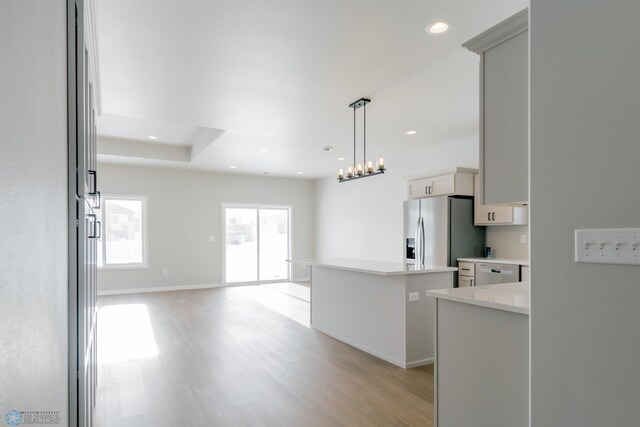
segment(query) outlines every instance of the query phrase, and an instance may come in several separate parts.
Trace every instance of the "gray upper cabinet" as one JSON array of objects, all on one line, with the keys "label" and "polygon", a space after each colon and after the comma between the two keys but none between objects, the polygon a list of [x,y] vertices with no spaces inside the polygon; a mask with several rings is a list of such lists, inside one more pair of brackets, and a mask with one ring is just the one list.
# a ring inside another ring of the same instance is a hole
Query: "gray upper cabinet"
[{"label": "gray upper cabinet", "polygon": [[466,48],[480,55],[480,200],[484,205],[495,204],[520,205],[528,204],[528,10],[526,9],[463,44]]}]

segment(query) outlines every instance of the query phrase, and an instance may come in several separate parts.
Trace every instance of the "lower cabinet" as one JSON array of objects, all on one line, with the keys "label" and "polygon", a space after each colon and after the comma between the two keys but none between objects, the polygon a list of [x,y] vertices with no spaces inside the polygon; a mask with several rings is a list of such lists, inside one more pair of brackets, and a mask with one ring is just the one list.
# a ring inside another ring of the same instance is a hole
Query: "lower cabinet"
[{"label": "lower cabinet", "polygon": [[468,287],[475,286],[475,263],[470,262],[458,261],[458,287]]},{"label": "lower cabinet", "polygon": [[[481,285],[486,284],[509,283],[514,282],[529,282],[529,266],[515,263],[505,263],[503,259],[496,263],[482,259],[478,259],[477,263],[470,260],[464,261],[458,261],[458,288],[477,286],[478,282],[477,274],[481,274],[480,281]],[[502,275],[506,269],[515,273],[515,274]],[[490,277],[487,281],[487,274],[497,276],[493,281]],[[495,273],[492,268],[496,269]],[[511,277],[513,279],[505,279]]]},{"label": "lower cabinet", "polygon": [[458,287],[470,287],[474,286],[474,280],[476,280],[472,277],[470,277],[459,275],[458,282]]},{"label": "lower cabinet", "polygon": [[435,424],[439,427],[528,427],[529,315],[437,298],[436,341]]}]

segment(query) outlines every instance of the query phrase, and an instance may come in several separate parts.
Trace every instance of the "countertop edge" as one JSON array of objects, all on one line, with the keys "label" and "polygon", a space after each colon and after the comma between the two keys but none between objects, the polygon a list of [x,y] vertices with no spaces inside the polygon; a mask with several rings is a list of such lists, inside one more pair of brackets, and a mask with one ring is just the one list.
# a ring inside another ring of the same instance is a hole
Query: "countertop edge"
[{"label": "countertop edge", "polygon": [[437,267],[421,270],[388,271],[386,271],[341,265],[337,265],[326,262],[320,262],[312,260],[303,260],[287,259],[286,262],[308,265],[312,267],[316,267],[336,269],[384,276],[418,275],[421,274],[446,273],[453,273],[458,271],[458,267]]},{"label": "countertop edge", "polygon": [[440,290],[435,290],[427,291],[427,296],[437,299],[443,299],[451,301],[484,307],[504,311],[506,311],[529,316],[530,312],[530,307],[525,307],[497,302],[488,301],[450,293],[451,289],[444,289]]},{"label": "countertop edge", "polygon": [[529,266],[529,260],[521,259],[490,258],[490,259],[479,257],[462,257],[457,259],[457,261],[469,262],[480,263],[478,262],[494,263],[503,264],[518,265]]}]

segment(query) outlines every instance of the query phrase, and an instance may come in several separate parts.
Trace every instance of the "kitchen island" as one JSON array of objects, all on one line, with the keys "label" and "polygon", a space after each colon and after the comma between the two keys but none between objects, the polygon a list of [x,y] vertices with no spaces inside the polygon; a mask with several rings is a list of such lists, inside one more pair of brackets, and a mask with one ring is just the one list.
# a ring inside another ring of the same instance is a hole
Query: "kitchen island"
[{"label": "kitchen island", "polygon": [[341,259],[304,259],[288,261],[310,266],[311,288],[311,327],[337,339],[403,368],[410,368],[433,363],[434,357],[434,301],[426,296],[427,291],[438,289],[453,288],[453,276],[458,269],[452,267],[426,266],[420,269],[408,268],[404,263],[395,263]]},{"label": "kitchen island", "polygon": [[435,425],[441,427],[475,426],[480,427],[528,427],[528,362],[529,320],[529,285],[525,282],[429,291],[428,295],[436,299],[436,320],[435,407]]}]

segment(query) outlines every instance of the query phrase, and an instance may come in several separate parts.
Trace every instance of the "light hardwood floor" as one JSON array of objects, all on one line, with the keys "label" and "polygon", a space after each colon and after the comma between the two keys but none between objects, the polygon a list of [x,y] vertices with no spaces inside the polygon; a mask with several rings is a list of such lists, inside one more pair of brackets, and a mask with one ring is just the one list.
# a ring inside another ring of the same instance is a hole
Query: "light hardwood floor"
[{"label": "light hardwood floor", "polygon": [[307,327],[309,304],[305,301],[267,287],[252,286],[188,291],[152,293],[99,297],[100,313],[98,327],[99,377],[96,414],[97,427],[243,426],[433,426],[433,368],[429,366],[405,371]]}]

